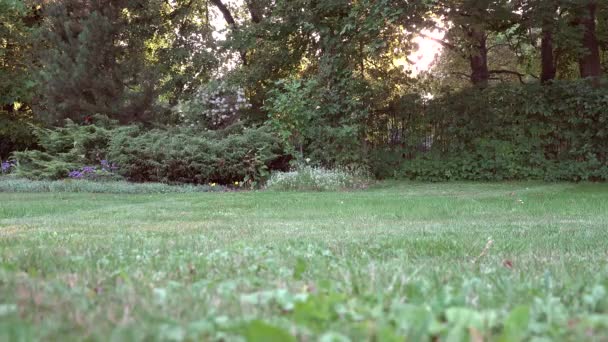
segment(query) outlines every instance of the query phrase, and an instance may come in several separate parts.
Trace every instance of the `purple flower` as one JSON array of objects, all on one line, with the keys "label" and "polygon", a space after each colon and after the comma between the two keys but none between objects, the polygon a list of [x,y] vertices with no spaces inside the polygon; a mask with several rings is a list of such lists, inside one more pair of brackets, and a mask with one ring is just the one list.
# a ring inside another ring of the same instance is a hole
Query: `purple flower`
[{"label": "purple flower", "polygon": [[79,179],[83,177],[83,173],[81,171],[77,170],[73,170],[67,175],[71,178],[75,179]]},{"label": "purple flower", "polygon": [[10,172],[10,170],[14,165],[14,164],[8,161],[5,161],[0,163],[0,169],[2,173],[6,173]]},{"label": "purple flower", "polygon": [[86,166],[82,168],[82,173],[87,174],[94,173],[96,169],[95,167],[90,166]]},{"label": "purple flower", "polygon": [[107,160],[101,160],[100,163],[101,165],[102,171],[111,172],[116,171],[118,168],[117,164],[111,163]]},{"label": "purple flower", "polygon": [[[107,173],[111,173],[119,168],[116,165],[106,160],[100,160],[101,168],[98,168],[98,166],[84,166],[80,169],[69,171],[68,177],[74,179],[95,179],[99,177],[103,177]],[[98,171],[102,171],[104,173],[98,173]]]}]

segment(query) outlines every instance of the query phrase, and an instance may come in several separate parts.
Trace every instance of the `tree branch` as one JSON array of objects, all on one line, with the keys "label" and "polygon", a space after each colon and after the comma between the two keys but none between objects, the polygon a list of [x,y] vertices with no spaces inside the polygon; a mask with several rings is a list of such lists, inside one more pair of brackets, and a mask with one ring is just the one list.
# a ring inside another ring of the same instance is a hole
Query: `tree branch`
[{"label": "tree branch", "polygon": [[191,0],[183,6],[178,8],[172,12],[168,14],[168,18],[171,20],[173,20],[178,16],[185,12],[192,6],[193,2],[193,0]]},{"label": "tree branch", "polygon": [[434,37],[431,36],[423,32],[420,32],[419,35],[427,39],[434,41],[434,42],[438,43],[444,47],[454,51],[458,50],[458,49],[455,45],[441,39]]},{"label": "tree branch", "polygon": [[262,15],[260,14],[259,7],[257,7],[254,0],[245,0],[246,5],[250,13],[251,19],[253,23],[260,23],[262,18],[261,19]]},{"label": "tree branch", "polygon": [[507,74],[517,76],[521,84],[526,84],[523,79],[526,75],[515,71],[507,70],[490,70],[489,73],[492,74]]},{"label": "tree branch", "polygon": [[450,74],[452,75],[464,77],[464,78],[469,79],[472,77],[470,76],[472,75],[461,72],[451,72]]},{"label": "tree branch", "polygon": [[[216,6],[219,9],[228,25],[232,28],[233,31],[237,30],[238,28],[237,24],[232,14],[226,5],[220,0],[210,0],[212,4]],[[239,53],[243,63],[243,65],[247,65],[247,50],[240,50]]]},{"label": "tree branch", "polygon": [[417,33],[422,37],[431,40],[439,44],[443,47],[450,50],[455,52],[461,57],[467,59],[469,58],[469,55],[460,48],[457,46],[451,43],[441,39],[434,37],[431,36],[423,32]]},{"label": "tree branch", "polygon": [[227,6],[220,0],[210,0],[213,5],[215,5],[222,14],[224,18],[228,25],[232,27],[233,29],[237,27],[236,22],[233,16]]},{"label": "tree branch", "polygon": [[487,51],[489,51],[495,48],[504,46],[509,47],[511,47],[511,45],[507,43],[498,43],[500,44],[496,44],[491,46],[487,48]]}]

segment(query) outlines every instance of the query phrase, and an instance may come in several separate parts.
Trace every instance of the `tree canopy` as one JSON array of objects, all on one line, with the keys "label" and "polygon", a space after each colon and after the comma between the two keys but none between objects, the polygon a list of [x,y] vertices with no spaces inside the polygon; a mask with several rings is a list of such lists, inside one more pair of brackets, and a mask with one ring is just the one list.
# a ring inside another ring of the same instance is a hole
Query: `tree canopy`
[{"label": "tree canopy", "polygon": [[[460,90],[479,100],[497,86],[524,87],[590,79],[593,85],[601,88],[608,61],[608,2],[593,0],[438,0],[416,1],[388,0],[56,0],[3,0],[0,4],[0,102],[3,120],[14,123],[26,121],[40,125],[63,125],[65,118],[84,125],[99,113],[121,123],[160,127],[189,126],[203,131],[223,129],[239,121],[247,126],[271,125],[291,148],[291,154],[309,155],[325,164],[357,164],[369,158],[369,150],[379,145],[420,144],[420,137],[438,137],[437,122],[430,122],[429,107]],[[417,70],[416,54],[430,54],[418,47],[420,41],[438,45],[437,56],[422,56],[434,60],[428,69]]]}]

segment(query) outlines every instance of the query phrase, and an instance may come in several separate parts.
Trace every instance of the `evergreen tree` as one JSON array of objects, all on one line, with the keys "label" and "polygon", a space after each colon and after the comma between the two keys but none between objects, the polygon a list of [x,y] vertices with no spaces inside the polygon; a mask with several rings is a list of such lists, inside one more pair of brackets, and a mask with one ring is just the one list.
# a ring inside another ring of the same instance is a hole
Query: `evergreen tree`
[{"label": "evergreen tree", "polygon": [[28,107],[31,102],[35,85],[34,76],[36,66],[33,58],[34,50],[33,44],[35,31],[41,20],[39,7],[23,1],[0,1],[0,110],[7,112],[14,112],[18,109]]},{"label": "evergreen tree", "polygon": [[157,93],[156,87],[158,75],[145,68],[145,41],[153,31],[144,27],[146,21],[134,16],[133,11],[140,5],[138,1],[116,0],[62,0],[50,4],[46,9],[47,25],[44,36],[48,50],[41,56],[43,64],[40,111],[49,122],[57,123],[67,118],[80,122],[95,114],[103,114],[123,122],[146,121],[152,117]]},{"label": "evergreen tree", "polygon": [[0,159],[7,158],[12,150],[29,148],[35,143],[28,124],[32,122],[32,113],[31,108],[35,95],[35,76],[38,69],[38,65],[33,57],[35,53],[34,38],[41,20],[40,6],[36,5],[34,1],[18,1],[0,0]]}]

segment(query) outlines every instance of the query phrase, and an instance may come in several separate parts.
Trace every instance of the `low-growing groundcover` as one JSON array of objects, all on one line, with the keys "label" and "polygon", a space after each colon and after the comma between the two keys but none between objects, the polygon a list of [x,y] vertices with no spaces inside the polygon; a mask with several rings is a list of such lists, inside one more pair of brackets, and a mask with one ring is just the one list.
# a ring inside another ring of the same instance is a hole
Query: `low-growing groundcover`
[{"label": "low-growing groundcover", "polygon": [[43,193],[49,192],[56,193],[95,193],[118,194],[150,194],[175,193],[213,192],[237,190],[236,185],[232,188],[229,188],[215,184],[203,185],[170,185],[159,183],[134,183],[123,181],[106,181],[102,182],[76,179],[49,181],[35,181],[31,180],[7,177],[0,177],[0,192]]},{"label": "low-growing groundcover", "polygon": [[317,341],[374,340],[513,341],[541,338],[556,340],[607,340],[608,332],[608,186],[596,184],[479,183],[426,184],[410,183],[383,183],[365,191],[312,193],[292,192],[258,192],[119,195],[76,193],[0,193],[0,340],[182,340]]}]

